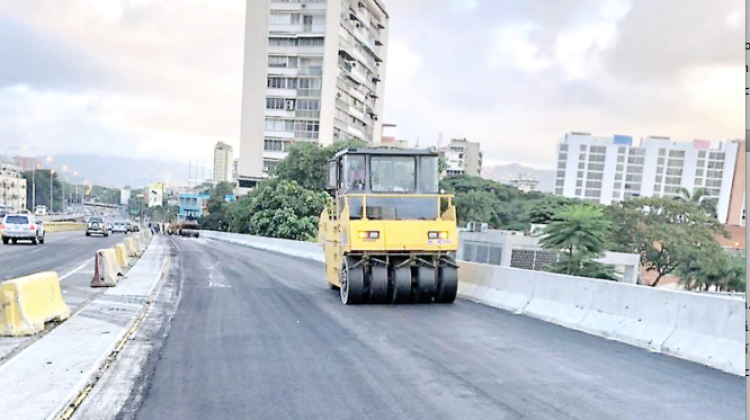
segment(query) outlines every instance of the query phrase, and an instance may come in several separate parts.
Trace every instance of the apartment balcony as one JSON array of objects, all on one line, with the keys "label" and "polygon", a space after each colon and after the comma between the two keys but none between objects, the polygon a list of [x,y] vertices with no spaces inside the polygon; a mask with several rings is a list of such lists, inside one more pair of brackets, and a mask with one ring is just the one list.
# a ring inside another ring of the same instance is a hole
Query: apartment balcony
[{"label": "apartment balcony", "polygon": [[297,89],[296,92],[297,97],[312,98],[320,98],[321,96],[321,89]]},{"label": "apartment balcony", "polygon": [[365,113],[362,111],[352,106],[348,106],[348,113],[352,116],[357,118],[361,120],[365,120]]},{"label": "apartment balcony", "polygon": [[266,93],[267,97],[286,98],[295,98],[299,92],[294,89],[285,89],[267,88]]},{"label": "apartment balcony", "polygon": [[320,110],[307,110],[299,109],[295,111],[294,111],[293,115],[294,117],[303,118],[319,118],[320,116]]},{"label": "apartment balcony", "polygon": [[267,137],[272,137],[289,139],[293,139],[294,137],[294,132],[292,131],[289,132],[285,131],[280,132],[276,131],[264,131],[264,136]]},{"label": "apartment balcony", "polygon": [[272,0],[270,4],[270,9],[273,11],[289,11],[326,10],[326,0],[288,0],[281,2],[277,2]]},{"label": "apartment balcony", "polygon": [[276,160],[280,160],[284,159],[287,155],[288,154],[287,152],[279,151],[268,151],[264,150],[263,153],[263,158]]},{"label": "apartment balcony", "polygon": [[295,116],[295,111],[289,111],[281,109],[266,109],[265,115],[268,117],[294,118]]},{"label": "apartment balcony", "polygon": [[307,75],[318,76],[322,75],[322,67],[307,67],[303,68],[300,68],[298,74],[301,75]]},{"label": "apartment balcony", "polygon": [[302,74],[300,69],[296,68],[284,67],[268,67],[268,75],[291,76],[296,76]]}]

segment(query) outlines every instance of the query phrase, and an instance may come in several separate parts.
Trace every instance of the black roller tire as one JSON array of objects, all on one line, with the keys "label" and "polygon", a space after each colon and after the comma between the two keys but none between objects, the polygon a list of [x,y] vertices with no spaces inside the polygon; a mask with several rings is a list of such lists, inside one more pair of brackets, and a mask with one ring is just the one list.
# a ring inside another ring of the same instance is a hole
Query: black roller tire
[{"label": "black roller tire", "polygon": [[452,303],[456,300],[458,285],[458,277],[457,268],[453,267],[439,267],[439,283],[437,292],[434,300],[438,303]]},{"label": "black roller tire", "polygon": [[379,266],[371,266],[370,285],[370,303],[377,304],[381,304],[386,303],[388,296],[388,272],[387,267]]},{"label": "black roller tire", "polygon": [[399,268],[395,268],[393,276],[394,282],[394,286],[391,295],[391,303],[398,304],[409,303],[411,299],[412,280],[411,279],[411,268],[408,266]]},{"label": "black roller tire", "polygon": [[417,276],[418,282],[418,291],[416,299],[419,303],[430,303],[437,292],[437,269],[430,267],[419,266],[417,270],[418,274]]},{"label": "black roller tire", "polygon": [[356,265],[356,260],[348,258],[347,259],[342,271],[340,294],[341,300],[345,305],[354,305],[363,303],[364,297],[364,288],[365,278],[364,267],[361,265],[351,269],[348,267]]}]

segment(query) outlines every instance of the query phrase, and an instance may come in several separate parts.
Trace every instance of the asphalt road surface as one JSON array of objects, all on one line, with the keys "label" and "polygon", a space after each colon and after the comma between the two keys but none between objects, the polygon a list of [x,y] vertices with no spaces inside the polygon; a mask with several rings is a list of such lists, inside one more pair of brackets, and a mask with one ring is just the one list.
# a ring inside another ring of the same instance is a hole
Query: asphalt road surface
[{"label": "asphalt road surface", "polygon": [[687,362],[462,300],[452,305],[341,306],[337,293],[325,286],[322,264],[204,239],[175,239],[182,266],[182,298],[151,382],[137,417],[141,419],[462,419],[538,419],[573,420],[635,419],[728,420],[745,418],[745,379]]},{"label": "asphalt road surface", "polygon": [[[62,296],[73,313],[104,291],[100,288],[91,288],[90,284],[94,273],[94,255],[96,250],[112,247],[123,241],[123,234],[111,235],[106,238],[97,236],[87,237],[83,231],[73,232],[48,233],[45,238],[45,244],[33,245],[28,242],[5,245],[0,244],[0,281],[45,271],[55,271],[59,275]],[[9,356],[34,342],[39,336],[32,337],[0,337],[0,364],[4,363]]]}]

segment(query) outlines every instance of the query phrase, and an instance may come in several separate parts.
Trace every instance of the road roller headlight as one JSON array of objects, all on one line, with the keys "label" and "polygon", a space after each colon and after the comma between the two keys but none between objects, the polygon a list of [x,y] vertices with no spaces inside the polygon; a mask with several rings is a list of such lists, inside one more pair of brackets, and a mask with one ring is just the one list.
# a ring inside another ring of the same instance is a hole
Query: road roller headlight
[{"label": "road roller headlight", "polygon": [[379,231],[359,231],[358,235],[360,239],[379,239]]},{"label": "road roller headlight", "polygon": [[448,232],[428,232],[428,239],[432,240],[437,239],[448,239]]}]

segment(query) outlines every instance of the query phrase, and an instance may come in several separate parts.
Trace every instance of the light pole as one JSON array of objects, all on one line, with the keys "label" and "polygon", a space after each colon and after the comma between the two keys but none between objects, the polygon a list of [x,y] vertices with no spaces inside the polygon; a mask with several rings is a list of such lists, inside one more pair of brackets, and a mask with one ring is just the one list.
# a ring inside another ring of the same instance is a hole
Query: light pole
[{"label": "light pole", "polygon": [[64,215],[65,211],[65,185],[68,168],[68,166],[67,165],[63,165],[62,170],[63,174],[62,189],[62,204],[61,211]]},{"label": "light pole", "polygon": [[50,166],[50,203],[49,210],[51,213],[54,209],[53,194],[54,187],[53,180],[53,175],[54,171],[51,166],[51,165],[54,160],[55,159],[51,156],[47,156],[46,161]]},{"label": "light pole", "polygon": [[35,211],[36,203],[36,190],[35,175],[37,171],[37,170],[41,168],[41,163],[36,162],[34,165],[34,169],[32,173],[32,206],[31,211],[33,212]]}]

